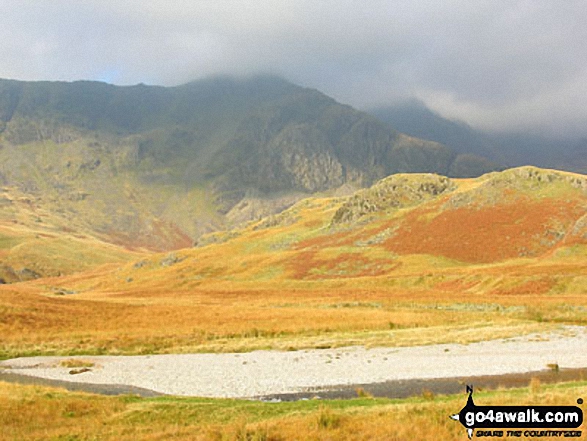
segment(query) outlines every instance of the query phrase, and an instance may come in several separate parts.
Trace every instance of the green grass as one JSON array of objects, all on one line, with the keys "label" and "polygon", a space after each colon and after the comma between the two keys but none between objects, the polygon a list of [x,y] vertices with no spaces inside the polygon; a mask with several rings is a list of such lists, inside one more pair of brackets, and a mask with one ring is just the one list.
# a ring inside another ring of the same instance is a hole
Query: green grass
[{"label": "green grass", "polygon": [[0,235],[0,249],[5,250],[7,250],[12,248],[22,243],[23,239],[24,238],[18,237],[8,236],[4,235]]}]

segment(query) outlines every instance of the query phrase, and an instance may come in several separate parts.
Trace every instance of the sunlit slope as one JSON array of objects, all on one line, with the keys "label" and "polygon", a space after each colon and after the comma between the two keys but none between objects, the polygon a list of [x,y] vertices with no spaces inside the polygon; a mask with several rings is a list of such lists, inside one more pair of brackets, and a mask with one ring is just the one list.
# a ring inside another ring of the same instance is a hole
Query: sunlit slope
[{"label": "sunlit slope", "polygon": [[349,197],[304,199],[283,213],[254,222],[241,229],[216,233],[203,237],[195,247],[169,253],[147,254],[126,263],[114,263],[75,274],[0,287],[0,332],[3,337],[0,357],[42,353],[137,353],[214,351],[239,351],[263,348],[286,349],[348,345],[405,345],[472,341],[523,334],[567,324],[585,324],[587,276],[586,176],[526,167],[467,180],[455,180],[432,174],[395,175]]},{"label": "sunlit slope", "polygon": [[313,286],[311,282],[325,281],[388,286],[399,283],[441,288],[471,278],[470,284],[484,291],[499,290],[513,281],[505,279],[519,273],[526,287],[543,291],[568,289],[579,279],[583,280],[587,261],[587,180],[585,176],[530,167],[525,167],[467,180],[457,180],[429,174],[395,175],[380,181],[372,187],[345,198],[306,199],[280,214],[250,224],[244,229],[215,233],[202,238],[195,249],[186,249],[170,255],[157,255],[128,265],[105,277],[94,277],[90,274],[75,282],[93,290],[156,291],[182,290],[225,283],[265,286],[281,283]]},{"label": "sunlit slope", "polygon": [[151,183],[136,170],[128,166],[129,146],[123,142],[113,147],[104,145],[91,139],[84,138],[62,144],[46,141],[14,146],[0,144],[0,175],[5,183],[6,189],[11,195],[1,199],[0,216],[17,220],[22,215],[18,212],[23,208],[38,213],[37,224],[44,222],[49,217],[69,232],[90,234],[104,241],[132,249],[166,250],[190,246],[193,242],[187,232],[191,232],[190,227],[197,222],[204,229],[213,227],[216,217],[214,204],[206,190],[196,185],[191,186],[162,182]]},{"label": "sunlit slope", "polygon": [[24,194],[15,188],[3,187],[0,191],[0,282],[5,283],[12,283],[50,276],[66,275],[94,268],[107,263],[115,263],[119,264],[140,258],[143,253],[130,251],[124,248],[103,241],[82,227],[75,228],[75,223],[70,225],[67,217],[58,212],[53,214],[47,206],[37,203],[36,199]]}]

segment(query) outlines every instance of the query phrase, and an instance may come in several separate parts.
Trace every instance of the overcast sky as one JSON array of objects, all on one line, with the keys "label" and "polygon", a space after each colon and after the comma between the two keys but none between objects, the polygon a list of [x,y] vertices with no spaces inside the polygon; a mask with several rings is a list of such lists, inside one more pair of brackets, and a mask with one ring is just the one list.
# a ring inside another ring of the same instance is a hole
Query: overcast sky
[{"label": "overcast sky", "polygon": [[290,0],[111,0],[0,0],[0,77],[24,80],[100,80],[122,85],[139,83],[173,85],[217,74],[248,75],[258,73],[276,73],[295,83],[318,89],[340,101],[362,109],[385,105],[402,98],[417,97],[444,116],[463,120],[476,127],[494,130],[530,130],[567,135],[587,135],[587,2],[583,0]]}]

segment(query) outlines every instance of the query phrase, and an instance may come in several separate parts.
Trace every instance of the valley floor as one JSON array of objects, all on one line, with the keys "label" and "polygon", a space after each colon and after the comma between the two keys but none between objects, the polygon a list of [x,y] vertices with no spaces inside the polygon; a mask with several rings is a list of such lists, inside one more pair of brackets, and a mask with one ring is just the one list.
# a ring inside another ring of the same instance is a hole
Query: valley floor
[{"label": "valley floor", "polygon": [[587,368],[587,329],[580,326],[562,326],[553,331],[529,334],[525,336],[490,340],[467,344],[442,344],[408,347],[375,348],[353,347],[291,351],[258,351],[238,353],[164,354],[160,355],[128,356],[25,357],[0,362],[0,367],[5,372],[56,380],[107,385],[125,385],[171,395],[234,398],[250,398],[278,394],[296,393],[348,385],[377,383],[385,381],[498,375],[564,368]]}]

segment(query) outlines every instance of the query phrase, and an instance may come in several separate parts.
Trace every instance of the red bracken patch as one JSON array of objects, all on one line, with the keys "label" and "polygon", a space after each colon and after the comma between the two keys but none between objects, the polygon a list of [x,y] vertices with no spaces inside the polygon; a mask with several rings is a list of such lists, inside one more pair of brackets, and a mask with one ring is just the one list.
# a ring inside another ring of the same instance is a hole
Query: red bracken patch
[{"label": "red bracken patch", "polygon": [[427,254],[445,257],[471,263],[486,263],[527,256],[537,257],[551,250],[561,241],[565,233],[584,212],[578,201],[562,201],[553,199],[533,200],[526,198],[508,204],[480,207],[462,207],[442,212],[435,217],[429,220],[417,209],[407,214],[394,236],[384,243],[387,250],[400,254]]},{"label": "red bracken patch", "polygon": [[500,295],[512,295],[535,294],[545,294],[549,292],[556,284],[556,280],[554,278],[544,277],[537,280],[533,280],[527,281],[517,286],[510,288],[499,288],[492,291],[491,294]]},{"label": "red bracken patch", "polygon": [[395,268],[398,264],[392,265],[390,261],[381,259],[371,259],[363,255],[356,253],[343,253],[331,259],[317,259],[315,251],[303,251],[287,261],[287,265],[292,272],[291,278],[296,279],[324,279],[375,276],[384,274]]},{"label": "red bracken patch", "polygon": [[460,278],[453,280],[445,281],[434,284],[434,289],[439,291],[458,292],[464,292],[480,284],[480,282],[476,280],[472,281],[468,281]]}]

